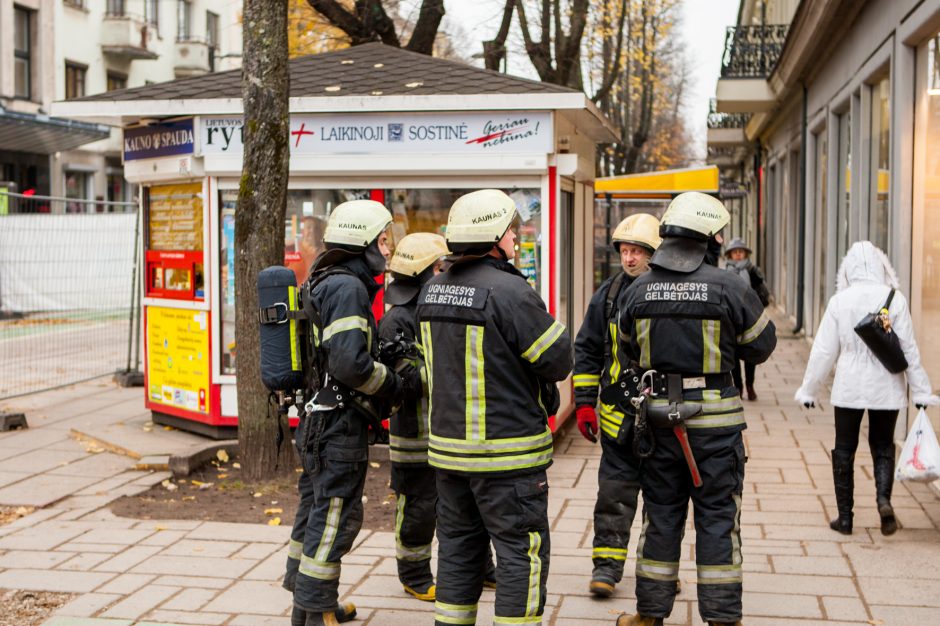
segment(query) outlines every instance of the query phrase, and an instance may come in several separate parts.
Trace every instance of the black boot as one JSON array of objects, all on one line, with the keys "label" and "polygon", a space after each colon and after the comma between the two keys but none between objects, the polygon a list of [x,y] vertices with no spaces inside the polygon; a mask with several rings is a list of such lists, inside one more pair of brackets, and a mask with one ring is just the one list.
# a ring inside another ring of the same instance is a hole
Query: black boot
[{"label": "black boot", "polygon": [[899,527],[890,501],[894,479],[895,463],[894,454],[895,450],[893,444],[889,447],[872,450],[874,474],[876,486],[876,499],[879,515],[881,519],[881,533],[886,536],[894,534]]},{"label": "black boot", "polygon": [[855,454],[833,449],[832,454],[833,477],[838,513],[838,517],[830,522],[830,528],[842,534],[848,535],[852,534],[853,524],[854,486],[854,462]]}]

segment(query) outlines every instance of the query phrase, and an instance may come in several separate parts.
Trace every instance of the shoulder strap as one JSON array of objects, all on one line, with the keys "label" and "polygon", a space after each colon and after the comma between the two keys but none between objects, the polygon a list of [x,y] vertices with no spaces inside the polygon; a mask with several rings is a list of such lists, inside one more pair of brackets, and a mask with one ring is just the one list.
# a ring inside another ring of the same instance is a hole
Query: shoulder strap
[{"label": "shoulder strap", "polygon": [[892,288],[883,307],[881,308],[888,310],[890,309],[890,305],[893,299],[895,293],[895,289],[893,288]]},{"label": "shoulder strap", "polygon": [[625,272],[621,272],[614,278],[607,291],[605,303],[604,316],[605,322],[609,321],[618,295],[625,276]]}]

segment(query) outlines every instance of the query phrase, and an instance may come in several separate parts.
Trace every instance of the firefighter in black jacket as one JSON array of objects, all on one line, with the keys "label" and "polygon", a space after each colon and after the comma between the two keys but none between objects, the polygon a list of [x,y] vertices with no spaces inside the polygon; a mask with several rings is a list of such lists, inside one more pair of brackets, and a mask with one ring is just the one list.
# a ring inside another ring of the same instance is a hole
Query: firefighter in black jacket
[{"label": "firefighter in black jacket", "polygon": [[388,251],[386,230],[393,218],[382,204],[367,199],[341,203],[331,213],[324,237],[327,250],[315,261],[311,276],[303,287],[305,311],[310,312],[313,345],[311,349],[318,373],[317,390],[302,415],[295,439],[304,469],[298,482],[301,498],[291,538],[284,586],[294,592],[293,626],[330,626],[355,616],[355,607],[351,604],[340,606],[337,601],[341,559],[351,548],[363,521],[362,492],[368,464],[368,424],[378,418],[373,397],[395,404],[419,392],[421,382],[413,367],[398,374],[377,361],[376,323],[370,306],[379,288],[373,277],[384,272]]},{"label": "firefighter in black jacket", "polygon": [[402,405],[389,421],[390,438],[391,486],[396,495],[395,535],[398,576],[406,592],[421,600],[435,601],[435,587],[430,565],[432,542],[435,530],[435,510],[437,498],[434,469],[428,465],[428,420],[425,366],[418,353],[416,309],[419,289],[439,271],[440,261],[449,253],[443,236],[430,233],[414,233],[406,236],[398,244],[388,266],[394,281],[386,288],[385,303],[392,305],[377,326],[383,349],[390,349],[401,362],[410,362],[420,369],[424,388],[421,396]]},{"label": "firefighter in black jacket", "polygon": [[740,279],[705,262],[707,249],[730,218],[721,201],[704,194],[689,191],[676,197],[663,216],[660,233],[664,240],[650,261],[651,270],[633,282],[620,300],[620,329],[654,393],[638,410],[651,426],[647,434],[653,451],[644,461],[641,479],[644,504],[644,521],[637,554],[636,577],[637,616],[617,618],[618,626],[654,626],[670,615],[676,595],[681,545],[690,497],[693,505],[696,537],[697,595],[700,616],[711,625],[741,624],[742,564],[740,525],[745,456],[742,432],[746,425],[742,404],[730,374],[738,357],[757,364],[768,359],[776,344],[775,330],[756,294]]},{"label": "firefighter in black jacket", "polygon": [[477,603],[482,590],[488,544],[493,541],[497,556],[495,624],[540,624],[545,602],[549,557],[546,469],[552,460],[553,437],[546,418],[557,410],[559,398],[555,382],[565,379],[571,370],[571,345],[566,328],[548,314],[542,301],[512,264],[515,236],[510,227],[517,212],[513,200],[499,190],[481,190],[459,197],[450,210],[446,234],[448,247],[457,255],[452,266],[443,274],[431,279],[419,295],[418,316],[429,377],[431,426],[429,461],[437,469],[439,561],[435,625],[476,624]]},{"label": "firefighter in black jacket", "polygon": [[609,597],[622,577],[632,525],[637,506],[640,464],[629,443],[620,446],[617,439],[624,417],[623,412],[608,404],[599,404],[600,428],[595,410],[599,386],[607,386],[617,381],[628,361],[621,352],[617,338],[617,299],[629,284],[648,269],[649,258],[660,244],[659,220],[652,215],[640,213],[627,217],[613,230],[612,243],[620,257],[623,270],[605,281],[592,297],[575,342],[574,386],[577,424],[582,436],[595,443],[600,429],[602,451],[598,475],[598,494],[594,512],[593,573],[588,591],[599,597]]}]

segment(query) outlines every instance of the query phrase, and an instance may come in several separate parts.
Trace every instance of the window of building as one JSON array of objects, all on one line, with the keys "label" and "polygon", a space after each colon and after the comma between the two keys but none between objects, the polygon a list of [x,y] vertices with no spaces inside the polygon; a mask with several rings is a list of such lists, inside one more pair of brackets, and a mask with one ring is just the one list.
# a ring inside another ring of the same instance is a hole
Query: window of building
[{"label": "window of building", "polygon": [[107,0],[106,14],[109,16],[120,17],[125,16],[125,0]]},{"label": "window of building", "polygon": [[815,247],[816,255],[815,264],[817,268],[815,274],[817,282],[816,309],[816,322],[820,322],[828,300],[829,281],[827,280],[828,218],[827,190],[828,186],[828,131],[824,129],[815,136],[815,160],[816,166],[814,192],[815,204]]},{"label": "window of building", "polygon": [[836,240],[837,245],[836,252],[837,258],[841,259],[847,252],[850,238],[849,227],[851,204],[851,160],[852,156],[851,137],[851,111],[847,111],[839,116],[838,129],[839,146],[838,159],[838,181],[836,198],[837,204]]},{"label": "window of building", "polygon": [[869,240],[884,251],[888,252],[888,239],[890,204],[890,79],[886,77],[872,87],[871,118],[870,122],[871,152],[871,161],[869,187]]},{"label": "window of building", "polygon": [[64,0],[64,4],[71,7],[81,9],[85,9],[85,0]]},{"label": "window of building", "polygon": [[32,61],[32,37],[31,29],[33,20],[31,11],[14,6],[14,94],[16,98],[32,99],[31,83]]},{"label": "window of building", "polygon": [[177,9],[178,7],[178,28],[177,41],[189,41],[192,37],[192,4],[190,0],[178,0]]},{"label": "window of building", "polygon": [[91,173],[82,171],[65,170],[65,197],[70,200],[66,204],[66,213],[77,213],[92,212],[93,208],[91,203],[84,202],[91,199]]},{"label": "window of building", "polygon": [[70,99],[83,97],[85,93],[87,66],[66,61],[66,73],[65,98]]},{"label": "window of building", "polygon": [[219,49],[219,16],[211,11],[206,11],[206,41],[208,45],[209,65],[210,72],[215,70],[215,59]]},{"label": "window of building", "polygon": [[107,71],[107,91],[121,90],[127,88],[127,75],[111,71]]},{"label": "window of building", "polygon": [[155,34],[159,34],[159,4],[158,0],[144,0],[144,16],[146,23],[152,26]]}]

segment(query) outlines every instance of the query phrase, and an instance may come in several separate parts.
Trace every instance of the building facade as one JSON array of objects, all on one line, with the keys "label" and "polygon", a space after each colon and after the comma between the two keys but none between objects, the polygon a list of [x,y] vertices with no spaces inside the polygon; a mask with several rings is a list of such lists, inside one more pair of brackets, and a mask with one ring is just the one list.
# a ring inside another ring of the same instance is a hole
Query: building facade
[{"label": "building facade", "polygon": [[940,95],[940,0],[834,0],[766,2],[743,0],[737,25],[730,28],[709,131],[709,160],[721,167],[729,186],[738,184],[743,191],[742,232],[756,243],[759,261],[766,270],[777,305],[791,317],[794,330],[813,336],[835,287],[837,267],[851,243],[868,239],[886,251],[899,274],[903,292],[909,297],[924,366],[935,381],[940,379],[940,336],[933,331],[940,318],[940,143]]},{"label": "building facade", "polygon": [[16,191],[88,200],[131,201],[136,191],[124,180],[120,131],[89,123],[50,118],[48,114],[52,102],[240,67],[242,39],[240,0],[0,0],[0,182],[14,182]]}]

